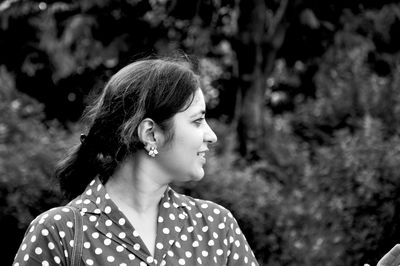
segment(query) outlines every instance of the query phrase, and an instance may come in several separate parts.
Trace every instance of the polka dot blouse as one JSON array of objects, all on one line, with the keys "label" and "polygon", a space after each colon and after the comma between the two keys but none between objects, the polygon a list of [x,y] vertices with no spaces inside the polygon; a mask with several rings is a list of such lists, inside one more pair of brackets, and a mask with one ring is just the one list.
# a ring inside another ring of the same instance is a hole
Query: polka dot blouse
[{"label": "polka dot blouse", "polygon": [[[88,186],[83,194],[68,204],[79,209],[83,219],[83,247],[81,265],[137,265],[141,266],[152,265],[249,265],[254,266],[258,264],[249,246],[236,221],[230,212],[224,208],[212,202],[196,199],[177,193],[168,186],[159,205],[159,213],[157,227],[156,246],[154,256],[151,255],[138,233],[110,198],[100,181],[96,178]],[[74,243],[74,216],[70,208],[62,207],[56,207],[38,216],[30,225],[15,258],[13,266],[28,265],[70,265]]]}]

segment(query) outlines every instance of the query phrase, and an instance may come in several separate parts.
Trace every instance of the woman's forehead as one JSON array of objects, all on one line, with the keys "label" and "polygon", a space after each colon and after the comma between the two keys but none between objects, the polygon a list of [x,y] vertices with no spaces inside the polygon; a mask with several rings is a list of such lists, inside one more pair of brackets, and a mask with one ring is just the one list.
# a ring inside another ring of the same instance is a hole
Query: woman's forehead
[{"label": "woman's forehead", "polygon": [[186,111],[187,111],[190,113],[196,112],[200,112],[205,111],[205,102],[203,93],[201,89],[199,88],[196,92],[190,105],[187,109]]}]

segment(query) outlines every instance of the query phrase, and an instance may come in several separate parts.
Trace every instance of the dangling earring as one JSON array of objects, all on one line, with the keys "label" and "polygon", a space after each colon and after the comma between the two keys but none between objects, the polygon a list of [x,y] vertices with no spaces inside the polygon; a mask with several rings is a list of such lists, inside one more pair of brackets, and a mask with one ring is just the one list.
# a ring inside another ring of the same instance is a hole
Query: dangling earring
[{"label": "dangling earring", "polygon": [[155,148],[157,147],[151,146],[150,149],[150,151],[148,151],[148,155],[154,158],[158,153],[157,149]]}]

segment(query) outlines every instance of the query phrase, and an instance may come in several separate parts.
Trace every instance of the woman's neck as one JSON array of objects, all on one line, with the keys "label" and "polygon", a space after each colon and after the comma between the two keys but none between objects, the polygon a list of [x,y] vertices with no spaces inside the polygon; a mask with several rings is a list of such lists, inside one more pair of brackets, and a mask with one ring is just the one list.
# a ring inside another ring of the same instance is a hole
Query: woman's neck
[{"label": "woman's neck", "polygon": [[167,183],[161,181],[154,177],[154,173],[152,173],[150,165],[146,164],[147,159],[141,160],[140,156],[135,156],[135,159],[131,158],[124,161],[105,185],[107,192],[119,208],[135,212],[139,215],[158,211],[158,205],[167,187]]}]

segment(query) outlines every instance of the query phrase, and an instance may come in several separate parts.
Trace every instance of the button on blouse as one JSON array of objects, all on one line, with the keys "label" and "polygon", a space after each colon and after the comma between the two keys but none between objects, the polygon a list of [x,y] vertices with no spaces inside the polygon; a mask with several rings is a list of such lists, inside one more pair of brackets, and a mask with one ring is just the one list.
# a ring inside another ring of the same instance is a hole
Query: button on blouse
[{"label": "button on blouse", "polygon": [[[83,242],[82,265],[137,265],[141,266],[170,265],[249,265],[254,266],[258,264],[245,238],[232,214],[226,209],[212,202],[196,199],[177,193],[168,186],[161,201],[160,200],[155,253],[152,256],[137,232],[110,198],[100,180],[96,178],[89,184],[84,193],[68,204],[78,209],[83,217]],[[31,265],[70,265],[75,228],[73,212],[68,208],[64,207],[56,207],[38,216],[30,225],[15,258],[14,266]]]}]

